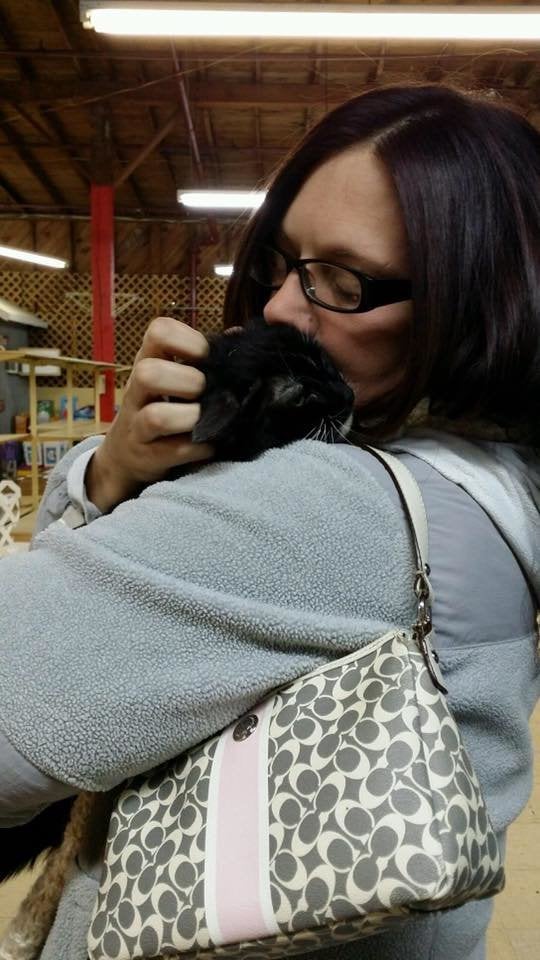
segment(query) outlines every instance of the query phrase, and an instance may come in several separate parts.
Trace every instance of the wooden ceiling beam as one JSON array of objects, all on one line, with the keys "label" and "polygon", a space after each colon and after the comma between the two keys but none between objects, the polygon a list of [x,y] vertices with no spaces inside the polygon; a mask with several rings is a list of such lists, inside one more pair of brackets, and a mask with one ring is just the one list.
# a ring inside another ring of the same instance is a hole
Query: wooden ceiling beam
[{"label": "wooden ceiling beam", "polygon": [[377,56],[373,60],[373,64],[367,76],[366,84],[371,86],[378,83],[384,71],[385,64],[386,42],[381,42]]},{"label": "wooden ceiling beam", "polygon": [[[22,108],[17,97],[13,101],[13,108],[34,128],[38,127],[43,134],[56,141],[56,145],[68,158],[72,166],[85,186],[88,184],[88,175],[80,163],[72,155],[72,151],[67,141],[66,135],[60,120],[54,113],[45,113],[45,105],[38,105],[38,111],[45,125],[34,120],[29,113]],[[4,40],[14,52],[18,53],[19,44],[11,25],[4,13],[0,11],[0,34]],[[22,78],[30,83],[36,82],[37,76],[34,65],[31,61],[20,57],[15,58]],[[52,128],[54,136],[50,135],[49,128]]]},{"label": "wooden ceiling beam", "polygon": [[[176,49],[175,43],[171,40],[170,45],[172,60],[174,67],[177,93],[183,112],[191,151],[194,177],[196,182],[203,187],[206,183],[206,179],[193,119],[190,100],[183,74],[184,72],[183,66]],[[215,246],[220,240],[218,226],[214,217],[207,216],[208,233],[204,242]],[[200,242],[195,240],[191,251],[195,259],[193,263],[196,272],[196,247]]]},{"label": "wooden ceiling beam", "polygon": [[[237,83],[229,82],[193,83],[190,87],[190,102],[195,108],[244,109],[259,108],[290,109],[313,108],[342,102],[350,95],[343,85],[329,85],[326,89],[314,84],[270,84]],[[24,104],[53,103],[60,109],[64,105],[70,108],[78,104],[83,105],[92,100],[112,101],[147,106],[165,106],[178,94],[174,81],[166,80],[152,88],[121,87],[108,81],[75,82],[62,80],[54,82],[22,83],[0,81],[0,98]],[[514,87],[510,89],[503,88],[503,92],[507,95],[523,93],[530,95],[532,91],[526,87]]]},{"label": "wooden ceiling beam", "polygon": [[0,174],[0,188],[11,198],[14,203],[20,207],[24,207],[26,203],[25,200],[16,187],[14,187],[8,179],[2,174]]},{"label": "wooden ceiling beam", "polygon": [[[318,41],[315,46],[315,52],[312,53],[313,57],[312,64],[307,82],[310,87],[313,87],[317,83],[319,78],[322,60],[320,56],[322,53],[322,42]],[[304,120],[303,122],[304,134],[307,132],[311,125],[312,121],[312,113],[309,107],[306,107],[304,111]]]},{"label": "wooden ceiling beam", "polygon": [[223,174],[220,157],[220,152],[217,145],[217,141],[211,113],[209,109],[205,109],[202,111],[205,136],[207,146],[206,150],[201,150],[201,157],[210,160],[214,168],[217,184],[223,183]]},{"label": "wooden ceiling beam", "polygon": [[[238,147],[233,144],[228,145],[224,144],[216,145],[214,149],[219,150],[221,161],[227,165],[227,156],[229,155],[243,162],[253,160],[253,147]],[[165,144],[160,147],[160,152],[166,157],[176,157],[180,159],[190,159],[191,153],[187,147],[173,144]],[[263,156],[270,159],[282,157],[288,146],[275,146],[261,145],[260,150]],[[31,143],[31,149],[45,152],[59,149],[55,143],[45,141]],[[127,142],[122,140],[122,149],[126,151],[133,151],[138,152],[145,148],[145,144],[140,142]],[[213,161],[215,159],[212,145],[200,146],[200,154],[203,159]],[[73,143],[74,148],[79,152],[87,152],[92,148],[89,141]],[[0,151],[12,150],[12,146],[9,142],[0,140]]]},{"label": "wooden ceiling beam", "polygon": [[[260,109],[257,107],[254,108],[254,137],[257,162],[260,180],[264,179],[264,164],[261,151],[262,145],[262,135]],[[262,80],[262,68],[261,63],[255,53],[256,58],[254,64],[252,78],[254,83],[260,87]]]},{"label": "wooden ceiling beam", "polygon": [[19,105],[10,104],[19,114],[22,118],[48,141],[48,145],[62,152],[67,158],[79,177],[85,188],[89,185],[90,179],[88,172],[74,154],[77,148],[72,144],[68,143],[65,131],[59,119],[55,113],[50,113],[47,119],[55,134],[54,136],[27,111]]},{"label": "wooden ceiling beam", "polygon": [[151,139],[140,151],[135,158],[129,162],[122,172],[115,180],[115,187],[119,187],[159,144],[165,137],[177,124],[179,118],[183,109],[179,106],[173,112],[166,121],[155,133]]},{"label": "wooden ceiling beam", "polygon": [[[57,205],[41,205],[25,204],[25,208],[20,210],[14,208],[12,204],[0,203],[0,219],[7,220],[19,220],[23,219],[34,220],[42,219],[83,220],[90,220],[90,213],[87,207],[78,206],[72,207]],[[156,221],[194,225],[207,223],[207,218],[199,216],[186,216],[178,204],[174,207],[157,207],[148,206],[143,212],[138,207],[120,206],[115,209],[115,219],[138,221]],[[219,215],[219,225],[229,223],[236,227],[238,223],[238,211],[233,211]]]},{"label": "wooden ceiling beam", "polygon": [[[118,167],[122,168],[126,165],[125,157],[114,135],[113,128],[113,116],[110,108],[110,104],[106,103],[103,108],[108,122],[110,143],[114,158]],[[146,201],[136,180],[130,172],[126,178],[128,183],[141,211],[144,211],[146,207]]]},{"label": "wooden ceiling beam", "polygon": [[[166,79],[152,87],[113,83],[107,80],[82,81],[62,78],[55,81],[50,80],[31,83],[23,81],[0,81],[0,99],[31,105],[45,103],[70,106],[82,105],[93,100],[129,100],[135,104],[147,106],[162,106],[171,102],[171,97],[178,97],[178,88],[175,79]],[[262,85],[219,81],[215,82],[190,84],[190,104],[200,107],[250,108],[256,106],[265,106],[279,107],[285,105],[310,106],[324,103],[324,95],[319,87],[306,84],[269,84]],[[337,103],[347,96],[342,86],[328,87],[327,96]]]},{"label": "wooden ceiling beam", "polygon": [[[49,0],[49,7],[55,18],[58,29],[59,29],[79,76],[85,79],[89,79],[91,75],[86,59],[74,49],[80,41],[79,31],[74,29],[71,20],[74,7],[70,4],[67,6],[65,0]],[[87,55],[92,57],[92,52],[89,51]],[[78,20],[78,11],[76,11],[77,18]]]},{"label": "wooden ceiling beam", "polygon": [[[158,150],[159,154],[162,158],[166,166],[173,185],[174,195],[176,197],[177,182],[176,171],[169,155],[163,152],[163,150]],[[160,126],[156,110],[155,108],[149,106],[148,110],[151,126],[154,133],[158,132]],[[150,78],[145,62],[142,60],[138,66],[141,82],[146,83]]]},{"label": "wooden ceiling beam", "polygon": [[[0,49],[0,60],[17,58],[35,60],[52,60],[56,59],[99,60],[109,59],[121,61],[170,62],[169,54],[162,51],[143,48],[139,50],[120,48],[105,50],[84,50],[75,48],[71,50],[37,47],[29,49]],[[373,53],[360,52],[352,54],[340,52],[328,52],[320,58],[306,50],[278,52],[258,51],[257,56],[261,61],[278,62],[305,62],[315,58],[333,62],[372,62],[377,56],[377,44]],[[449,54],[450,59],[455,56],[464,60],[475,58],[482,54],[483,59],[539,62],[540,56],[536,42],[531,50],[515,50],[502,51],[498,48],[493,49],[491,42],[483,46],[479,45],[472,50],[470,45],[455,54]],[[188,63],[205,60],[213,62],[218,57],[221,62],[251,62],[256,58],[251,50],[235,52],[229,52],[224,48],[211,50],[183,51],[183,62]],[[445,56],[437,48],[427,53],[385,53],[385,59],[389,61],[408,61],[437,60]]]},{"label": "wooden ceiling beam", "polygon": [[[77,20],[75,29],[70,19],[77,4],[73,4],[68,0],[49,0],[49,5],[54,14],[58,26],[62,34],[66,46],[72,51],[79,39],[79,25]],[[105,116],[109,131],[110,146],[119,166],[124,164],[124,157],[113,133],[113,117],[110,100],[103,105]],[[83,82],[91,82],[92,73],[88,66],[88,62],[74,55],[74,62],[78,73]],[[126,178],[137,201],[143,210],[145,206],[145,201],[138,184],[128,173]],[[116,68],[109,57],[106,61],[110,82],[117,84]],[[85,41],[95,45],[96,41],[95,35],[85,37]],[[94,149],[99,149],[95,142]]]},{"label": "wooden ceiling beam", "polygon": [[22,137],[0,113],[0,129],[11,146],[21,160],[51,199],[58,204],[65,204],[66,200],[60,189],[55,185],[25,142]]}]

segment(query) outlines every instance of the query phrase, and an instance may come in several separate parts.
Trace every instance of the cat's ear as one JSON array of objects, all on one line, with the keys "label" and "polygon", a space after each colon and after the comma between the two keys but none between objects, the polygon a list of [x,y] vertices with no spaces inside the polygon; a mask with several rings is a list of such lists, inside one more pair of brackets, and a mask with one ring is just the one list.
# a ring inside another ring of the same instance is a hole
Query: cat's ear
[{"label": "cat's ear", "polygon": [[300,382],[288,376],[280,376],[272,379],[271,384],[271,400],[274,405],[291,406],[298,405],[303,398],[304,388]]},{"label": "cat's ear", "polygon": [[208,442],[214,439],[233,422],[238,413],[240,406],[233,393],[227,390],[210,395],[204,405],[200,419],[196,424],[192,432],[192,442]]}]

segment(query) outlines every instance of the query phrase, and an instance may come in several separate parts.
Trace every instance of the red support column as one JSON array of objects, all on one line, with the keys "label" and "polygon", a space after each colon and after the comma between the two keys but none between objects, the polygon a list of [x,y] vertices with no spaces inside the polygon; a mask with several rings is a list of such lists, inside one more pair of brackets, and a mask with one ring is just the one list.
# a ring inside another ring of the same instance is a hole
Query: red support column
[{"label": "red support column", "polygon": [[[93,359],[108,362],[115,362],[114,321],[114,187],[110,185],[103,185],[92,183],[91,188],[91,252],[92,274]],[[105,372],[106,391],[100,397],[100,412],[96,411],[96,418],[109,423],[114,419],[114,371]]]}]

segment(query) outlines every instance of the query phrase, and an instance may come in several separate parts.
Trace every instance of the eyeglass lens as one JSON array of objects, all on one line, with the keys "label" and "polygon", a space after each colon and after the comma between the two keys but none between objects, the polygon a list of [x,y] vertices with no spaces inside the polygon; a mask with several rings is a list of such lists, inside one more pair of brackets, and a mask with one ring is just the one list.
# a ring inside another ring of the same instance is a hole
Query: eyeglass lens
[{"label": "eyeglass lens", "polygon": [[[351,309],[359,306],[362,298],[362,290],[359,278],[346,269],[325,263],[312,262],[299,268],[304,289],[308,295],[325,305],[342,309]],[[289,270],[286,260],[280,252],[269,247],[260,247],[250,272],[253,278],[262,285],[274,289],[279,289],[285,281]]]}]

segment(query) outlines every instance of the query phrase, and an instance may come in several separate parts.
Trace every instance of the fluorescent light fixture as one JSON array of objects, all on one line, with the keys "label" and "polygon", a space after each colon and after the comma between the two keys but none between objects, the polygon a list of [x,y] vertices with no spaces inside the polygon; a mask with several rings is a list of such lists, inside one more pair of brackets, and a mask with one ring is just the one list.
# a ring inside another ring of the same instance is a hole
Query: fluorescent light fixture
[{"label": "fluorescent light fixture", "polygon": [[218,37],[260,37],[322,39],[342,38],[351,39],[394,39],[399,38],[449,40],[538,40],[540,36],[540,6],[515,5],[486,7],[470,6],[359,5],[351,6],[334,6],[294,3],[244,3],[202,2],[170,2],[166,0],[130,2],[95,0],[82,0],[80,7],[81,18],[85,27],[104,33],[137,36]]},{"label": "fluorescent light fixture", "polygon": [[0,246],[0,257],[3,257],[33,263],[42,266],[60,269],[67,267],[68,261],[23,250],[6,246]]},{"label": "fluorescent light fixture", "polygon": [[226,277],[230,277],[233,272],[233,264],[214,264],[214,272],[217,276]]},{"label": "fluorescent light fixture", "polygon": [[256,209],[260,207],[266,195],[266,191],[199,190],[201,191],[178,191],[177,196],[178,202],[189,208],[216,210],[241,210]]}]

